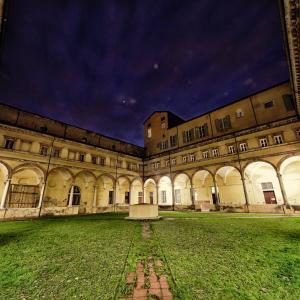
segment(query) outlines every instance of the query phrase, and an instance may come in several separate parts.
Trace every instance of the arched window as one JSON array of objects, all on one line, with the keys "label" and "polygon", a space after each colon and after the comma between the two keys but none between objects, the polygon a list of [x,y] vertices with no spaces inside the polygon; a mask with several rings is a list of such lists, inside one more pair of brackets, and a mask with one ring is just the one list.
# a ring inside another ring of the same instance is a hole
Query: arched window
[{"label": "arched window", "polygon": [[[72,205],[80,205],[80,197],[81,199],[80,188],[78,186],[74,186],[73,189],[73,194]],[[68,197],[69,201],[68,199],[68,204],[69,204],[71,189],[72,191],[72,186],[69,191]]]}]

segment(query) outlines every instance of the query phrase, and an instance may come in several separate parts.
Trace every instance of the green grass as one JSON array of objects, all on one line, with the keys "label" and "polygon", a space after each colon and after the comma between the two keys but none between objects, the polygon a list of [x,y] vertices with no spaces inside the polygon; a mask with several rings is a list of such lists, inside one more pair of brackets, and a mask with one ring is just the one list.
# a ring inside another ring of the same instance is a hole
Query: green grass
[{"label": "green grass", "polygon": [[153,224],[154,229],[161,243],[173,274],[180,289],[185,292],[184,299],[300,299],[300,218],[288,218],[284,217],[266,218],[261,215],[220,214],[174,213],[162,213],[162,215],[176,218],[158,222]]},{"label": "green grass", "polygon": [[150,256],[164,261],[164,272],[168,277],[175,299],[300,299],[300,218],[295,218],[249,214],[167,212],[162,214],[166,219],[151,223],[152,233],[150,239],[142,240],[140,223],[124,220],[125,214],[107,214],[88,216],[5,222],[0,222],[0,299],[112,299],[116,296],[131,292],[126,290],[126,273],[134,271],[137,260],[145,260]]},{"label": "green grass", "polygon": [[4,222],[0,223],[0,299],[68,299],[72,298],[83,299],[112,299],[121,274],[136,224],[123,219],[124,215],[103,215],[101,216],[60,218],[54,219],[45,219],[30,221]]}]

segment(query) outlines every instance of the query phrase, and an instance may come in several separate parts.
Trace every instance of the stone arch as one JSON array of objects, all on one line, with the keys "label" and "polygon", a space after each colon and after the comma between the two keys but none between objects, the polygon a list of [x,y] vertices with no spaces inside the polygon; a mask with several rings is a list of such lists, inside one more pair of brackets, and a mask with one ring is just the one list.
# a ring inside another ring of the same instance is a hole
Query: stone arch
[{"label": "stone arch", "polygon": [[229,165],[227,166],[223,166],[217,169],[215,173],[215,178],[217,186],[220,204],[222,205],[226,205],[234,207],[235,206],[240,206],[246,204],[246,199],[244,191],[242,179],[240,170],[233,166]]},{"label": "stone arch", "polygon": [[278,176],[281,176],[284,188],[286,194],[287,202],[292,205],[300,205],[300,155],[294,155],[296,156],[291,156],[287,157],[283,160],[281,162],[278,168],[279,168],[280,175]]},{"label": "stone arch", "polygon": [[11,170],[9,166],[5,163],[0,161],[0,205],[3,205],[4,208],[5,204],[5,201],[7,197],[8,186],[5,188],[6,185],[10,183],[6,181],[11,178]]},{"label": "stone arch", "polygon": [[104,173],[99,176],[98,177],[96,181],[97,190],[97,194],[95,206],[98,207],[105,207],[111,205],[113,205],[115,189],[115,179],[112,175],[108,173]]},{"label": "stone arch", "polygon": [[134,178],[131,183],[130,198],[130,204],[134,204],[143,203],[143,187],[142,180],[138,177]]},{"label": "stone arch", "polygon": [[131,183],[130,179],[126,176],[124,175],[122,175],[118,177],[116,183],[116,204],[122,205],[126,205],[130,204],[130,195]]},{"label": "stone arch", "polygon": [[281,190],[279,182],[277,177],[276,166],[269,162],[264,160],[256,160],[258,161],[253,161],[247,164],[244,169],[244,176],[250,205],[251,204],[257,205],[268,204],[283,204],[283,199]]},{"label": "stone arch", "polygon": [[91,176],[96,182],[96,178],[97,179],[95,174],[92,172],[88,170],[83,170],[74,175],[74,179],[76,179],[76,177],[84,175],[86,175]]},{"label": "stone arch", "polygon": [[187,177],[190,181],[191,183],[191,176],[187,173],[183,171],[181,172],[176,172],[173,176],[173,183],[175,183],[176,178],[179,176],[184,174],[186,177],[187,175]]},{"label": "stone arch", "polygon": [[172,191],[173,187],[172,182],[169,176],[165,175],[161,177],[160,178],[158,184],[158,204],[161,206],[168,206],[173,205],[173,193]]},{"label": "stone arch", "polygon": [[43,191],[45,178],[45,171],[37,164],[25,163],[14,168],[12,172],[11,183],[8,196],[7,203],[7,207],[16,208],[34,208],[38,207],[41,195]]},{"label": "stone arch", "polygon": [[43,202],[43,207],[65,207],[68,202],[68,193],[72,184],[74,180],[74,176],[72,172],[68,169],[63,167],[58,167],[50,170],[47,177],[47,181],[46,185],[45,194]]},{"label": "stone arch", "polygon": [[206,203],[211,205],[213,204],[217,205],[218,203],[218,197],[217,192],[215,189],[213,173],[206,169],[198,169],[192,176],[192,182],[194,189],[194,201],[196,206],[200,206],[204,205],[204,207]]},{"label": "stone arch", "polygon": [[157,204],[157,185],[156,181],[152,178],[148,178],[144,183],[144,202],[146,203],[153,204]]},{"label": "stone arch", "polygon": [[183,205],[188,206],[193,204],[191,194],[191,181],[189,176],[184,172],[180,173],[177,173],[175,177],[174,178],[174,199],[175,205]]}]

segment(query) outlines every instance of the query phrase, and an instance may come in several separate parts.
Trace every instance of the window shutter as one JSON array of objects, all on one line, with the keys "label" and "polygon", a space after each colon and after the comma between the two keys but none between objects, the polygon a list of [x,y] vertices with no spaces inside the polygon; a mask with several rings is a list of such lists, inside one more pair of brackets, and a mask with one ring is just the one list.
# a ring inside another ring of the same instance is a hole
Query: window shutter
[{"label": "window shutter", "polygon": [[183,131],[183,142],[186,143],[186,133],[187,132]]},{"label": "window shutter", "polygon": [[294,101],[293,100],[292,95],[288,94],[286,94],[282,95],[282,96],[286,109],[288,110],[286,111],[291,111],[295,109]]},{"label": "window shutter", "polygon": [[208,125],[206,122],[203,126],[204,130],[204,137],[208,136]]},{"label": "window shutter", "polygon": [[216,119],[215,121],[215,125],[218,132],[221,132],[222,130],[222,121],[220,119]]},{"label": "window shutter", "polygon": [[200,132],[199,127],[196,127],[195,130],[195,135],[196,139],[199,139],[200,137]]},{"label": "window shutter", "polygon": [[231,127],[230,115],[227,115],[224,120],[224,126],[225,128],[223,129],[230,129]]},{"label": "window shutter", "polygon": [[191,141],[194,140],[194,128],[190,130],[191,140]]}]

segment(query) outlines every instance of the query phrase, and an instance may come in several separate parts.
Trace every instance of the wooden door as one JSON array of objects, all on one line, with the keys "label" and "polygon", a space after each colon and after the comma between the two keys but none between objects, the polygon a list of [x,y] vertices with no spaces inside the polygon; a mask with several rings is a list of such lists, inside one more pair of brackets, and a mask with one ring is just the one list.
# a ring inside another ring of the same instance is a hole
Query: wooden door
[{"label": "wooden door", "polygon": [[276,198],[275,196],[275,192],[273,191],[263,191],[266,204],[277,204]]}]

